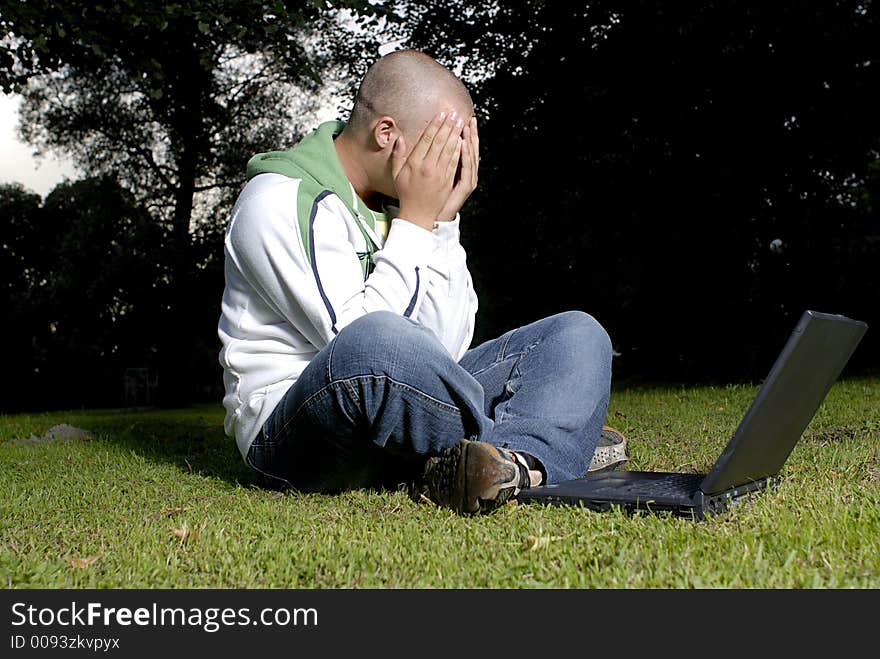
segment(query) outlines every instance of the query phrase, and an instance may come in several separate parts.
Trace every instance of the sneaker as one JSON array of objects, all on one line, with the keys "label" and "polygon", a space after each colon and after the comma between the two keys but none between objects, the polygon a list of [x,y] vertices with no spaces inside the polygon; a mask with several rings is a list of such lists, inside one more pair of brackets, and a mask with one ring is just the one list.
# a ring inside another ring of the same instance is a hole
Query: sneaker
[{"label": "sneaker", "polygon": [[597,446],[587,473],[617,469],[630,459],[626,438],[617,430],[608,426],[603,426]]},{"label": "sneaker", "polygon": [[459,512],[471,514],[487,512],[499,507],[514,497],[522,489],[529,487],[533,481],[529,473],[529,467],[519,454],[497,447],[485,442],[462,439],[439,456],[430,458],[426,463],[421,485],[422,493],[438,505],[451,508]]}]

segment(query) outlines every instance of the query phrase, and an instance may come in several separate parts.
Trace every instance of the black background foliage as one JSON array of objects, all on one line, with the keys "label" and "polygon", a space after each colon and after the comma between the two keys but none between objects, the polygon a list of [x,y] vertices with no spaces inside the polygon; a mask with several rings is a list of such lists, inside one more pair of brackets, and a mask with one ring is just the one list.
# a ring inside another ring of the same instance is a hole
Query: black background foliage
[{"label": "black background foliage", "polygon": [[[329,62],[347,67],[352,94],[358,77],[372,61],[375,43],[399,34],[463,75],[477,103],[483,156],[479,188],[463,211],[463,239],[480,298],[476,342],[543,316],[569,309],[586,310],[607,326],[617,352],[614,369],[617,382],[761,379],[804,308],[847,314],[876,326],[880,321],[878,279],[880,248],[880,102],[880,32],[875,4],[868,1],[812,2],[594,2],[590,3],[433,1],[393,5],[399,18],[378,31],[376,22],[367,23],[359,41],[330,43],[308,76],[327,75]],[[220,377],[215,330],[222,287],[222,228],[238,182],[233,174],[216,207],[189,228],[185,267],[179,260],[181,218],[164,216],[132,179],[98,172],[91,179],[61,185],[44,200],[11,185],[0,189],[4,305],[9,315],[1,339],[12,355],[2,404],[10,408],[121,403],[124,368],[143,365],[168,384],[170,300],[187,312],[169,361],[182,363],[188,400],[220,400]],[[257,120],[271,126],[278,113],[253,111],[232,119],[224,134],[244,136],[217,172],[243,172],[247,152],[290,145],[261,143]],[[880,353],[870,331],[847,372],[876,372]],[[224,25],[222,5],[197,4],[199,34]],[[291,48],[292,57],[303,59],[315,36],[306,22],[297,27],[304,48]],[[31,112],[29,134],[47,137],[38,112]],[[313,16],[295,3],[283,3],[289,15]],[[69,134],[55,111],[49,130]],[[226,183],[205,170],[190,179]],[[70,387],[75,375],[88,380],[88,386]],[[375,20],[365,3],[350,3]],[[217,150],[194,161],[212,163]]]},{"label": "black background foliage", "polygon": [[[810,308],[874,321],[878,311],[877,283],[880,228],[877,210],[878,170],[878,22],[871,3],[647,2],[597,2],[578,8],[566,3],[528,2],[468,12],[473,3],[431,5],[416,36],[432,53],[449,49],[472,63],[466,74],[479,75],[480,64],[494,66],[497,74],[475,91],[486,120],[480,137],[486,146],[477,217],[469,216],[465,239],[480,283],[484,308],[482,335],[566,308],[585,309],[607,326],[620,356],[614,365],[618,375],[666,378],[762,378],[803,309]],[[856,364],[876,363],[878,351],[868,340]]]}]

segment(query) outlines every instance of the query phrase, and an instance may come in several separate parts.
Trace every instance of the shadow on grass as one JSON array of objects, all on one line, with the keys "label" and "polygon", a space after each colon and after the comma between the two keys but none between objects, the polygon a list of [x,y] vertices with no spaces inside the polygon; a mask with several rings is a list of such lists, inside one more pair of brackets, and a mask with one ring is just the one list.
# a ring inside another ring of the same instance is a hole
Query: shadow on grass
[{"label": "shadow on grass", "polygon": [[184,473],[219,479],[230,483],[250,486],[258,483],[244,462],[233,439],[226,436],[223,430],[223,408],[211,405],[171,410],[146,408],[78,411],[66,413],[52,413],[51,418],[59,423],[67,423],[94,433],[96,441],[105,441],[157,464],[171,464]]},{"label": "shadow on grass", "polygon": [[[158,464],[171,464],[184,474],[194,474],[248,487],[253,486],[265,488],[266,484],[250,471],[244,462],[233,439],[226,436],[223,430],[224,409],[218,405],[198,405],[187,408],[175,409],[139,408],[127,409],[85,410],[4,417],[4,440],[16,435],[24,440],[32,433],[44,433],[52,426],[63,423],[91,431],[97,436],[95,441],[104,441]],[[805,435],[804,444],[841,444],[848,440],[877,432],[880,422],[875,415],[877,378],[853,377],[840,382],[844,391],[832,392],[831,398],[844,396],[845,404],[836,413],[834,422],[822,427],[813,427]],[[680,383],[674,386],[645,382],[618,383],[611,397],[623,396],[624,407],[633,419],[645,412],[645,404],[653,414],[656,407],[652,392],[663,391],[686,401],[700,389]],[[696,429],[705,423],[703,408],[696,407],[697,416],[685,403],[683,407],[674,409],[661,408],[673,418]],[[733,428],[748,407],[752,396],[750,392],[744,395],[733,415]],[[627,401],[626,394],[650,393],[646,403],[637,398]],[[858,398],[849,400],[845,392],[858,392]]]}]

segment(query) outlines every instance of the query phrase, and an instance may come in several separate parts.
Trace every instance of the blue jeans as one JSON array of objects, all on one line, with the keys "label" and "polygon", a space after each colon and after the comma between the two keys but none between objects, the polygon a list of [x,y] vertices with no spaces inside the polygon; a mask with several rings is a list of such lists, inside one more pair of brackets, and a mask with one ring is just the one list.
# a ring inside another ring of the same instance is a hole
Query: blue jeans
[{"label": "blue jeans", "polygon": [[611,345],[607,333],[589,314],[567,311],[522,327],[470,350],[457,363],[430,330],[411,320],[389,312],[373,312],[351,323],[317,354],[277,406],[250,448],[246,462],[271,484],[306,491],[331,492],[373,486],[390,486],[411,480],[420,472],[427,457],[438,455],[462,438],[478,439],[494,445],[531,454],[542,462],[549,483],[582,476],[589,466],[607,412],[611,377]]}]

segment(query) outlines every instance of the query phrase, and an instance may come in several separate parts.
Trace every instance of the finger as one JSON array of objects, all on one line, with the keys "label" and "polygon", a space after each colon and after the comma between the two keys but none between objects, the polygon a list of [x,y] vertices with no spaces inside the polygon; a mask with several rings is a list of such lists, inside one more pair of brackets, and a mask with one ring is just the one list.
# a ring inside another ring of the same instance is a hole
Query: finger
[{"label": "finger", "polygon": [[474,165],[473,170],[473,175],[476,180],[479,165],[480,158],[479,153],[479,137],[476,117],[472,117],[471,122],[471,135],[472,137],[471,152]]},{"label": "finger", "polygon": [[406,160],[406,147],[403,135],[402,134],[397,137],[393,146],[391,158],[392,162],[392,174],[395,179],[402,168]]},{"label": "finger", "polygon": [[447,181],[454,182],[456,170],[461,159],[462,147],[463,141],[461,137],[456,137],[450,157],[446,167],[445,176]]},{"label": "finger", "polygon": [[432,144],[439,129],[444,125],[447,118],[445,111],[437,114],[431,122],[427,125],[422,134],[410,157],[414,158],[418,161],[424,160]]},{"label": "finger", "polygon": [[472,134],[469,127],[465,127],[461,150],[461,161],[462,167],[460,176],[460,180],[468,184],[472,184],[473,174]]},{"label": "finger", "polygon": [[460,133],[460,128],[461,120],[456,113],[452,112],[446,119],[435,135],[431,148],[425,158],[429,162],[437,163],[441,167],[446,164],[445,159],[448,158],[455,147],[455,142],[453,138],[457,138]]},{"label": "finger", "polygon": [[[461,149],[461,132],[465,122],[459,118],[452,122],[452,126],[446,139],[438,156],[438,166],[442,167],[451,164],[457,165]],[[443,131],[440,131],[435,139],[436,144],[440,139]]]}]

